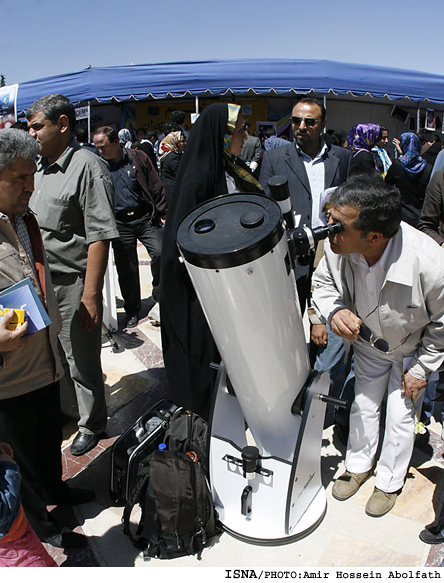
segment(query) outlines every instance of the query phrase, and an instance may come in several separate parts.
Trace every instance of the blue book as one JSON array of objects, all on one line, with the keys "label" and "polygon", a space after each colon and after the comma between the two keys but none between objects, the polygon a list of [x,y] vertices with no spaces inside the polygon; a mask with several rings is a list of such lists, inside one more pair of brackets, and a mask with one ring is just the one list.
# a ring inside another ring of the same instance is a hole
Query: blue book
[{"label": "blue book", "polygon": [[25,336],[32,334],[50,325],[51,321],[29,278],[27,278],[0,292],[0,305],[4,308],[24,309],[26,311],[28,326]]}]

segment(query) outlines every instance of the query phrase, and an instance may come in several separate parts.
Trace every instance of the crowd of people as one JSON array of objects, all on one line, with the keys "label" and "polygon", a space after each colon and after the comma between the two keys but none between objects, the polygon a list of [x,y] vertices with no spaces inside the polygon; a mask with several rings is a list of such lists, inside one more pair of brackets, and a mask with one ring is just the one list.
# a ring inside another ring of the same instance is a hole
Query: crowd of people
[{"label": "crowd of people", "polygon": [[[307,311],[311,326],[311,358],[314,369],[330,372],[332,389],[346,399],[350,407],[336,412],[337,433],[346,442],[345,473],[333,483],[333,496],[340,501],[352,497],[377,468],[375,488],[365,508],[368,516],[381,517],[393,508],[406,476],[414,444],[414,431],[424,399],[423,420],[430,419],[436,394],[444,385],[439,375],[444,359],[444,160],[439,138],[423,133],[406,132],[393,140],[396,156],[387,153],[388,131],[383,125],[360,123],[345,131],[326,132],[326,109],[314,98],[300,98],[291,111],[292,142],[270,129],[250,135],[251,123],[243,118],[238,104],[217,103],[206,107],[188,132],[184,113],[176,110],[161,135],[141,128],[136,133],[106,125],[95,129],[91,142],[76,124],[74,107],[67,97],[58,94],[41,97],[27,111],[27,126],[0,130],[0,291],[28,278],[51,320],[50,326],[28,336],[26,324],[15,330],[10,327],[11,311],[0,320],[0,565],[54,565],[39,540],[64,549],[85,545],[85,537],[56,522],[46,507],[56,504],[80,504],[94,499],[94,491],[70,488],[61,478],[62,412],[77,419],[78,431],[69,449],[74,456],[81,456],[95,448],[106,430],[107,414],[100,357],[103,281],[112,244],[128,329],[137,325],[142,307],[136,242],[142,242],[151,257],[152,289],[151,322],[160,326],[165,367],[173,401],[209,419],[216,374],[210,364],[220,357],[184,264],[180,262],[175,238],[179,223],[196,206],[218,195],[240,192],[270,195],[269,179],[277,175],[287,177],[296,222],[312,228],[337,220],[343,230],[316,248],[308,265],[297,265],[295,272],[301,315]],[[428,543],[444,542],[444,528],[435,524],[422,531],[421,538]],[[387,399],[384,434],[377,464],[382,402]]]}]

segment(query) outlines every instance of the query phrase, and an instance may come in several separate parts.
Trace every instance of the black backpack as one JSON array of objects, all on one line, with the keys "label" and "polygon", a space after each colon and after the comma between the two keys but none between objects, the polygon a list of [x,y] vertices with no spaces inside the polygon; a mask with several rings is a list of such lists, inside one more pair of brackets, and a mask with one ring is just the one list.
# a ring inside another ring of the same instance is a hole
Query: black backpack
[{"label": "black backpack", "polygon": [[[124,532],[137,548],[143,549],[145,561],[152,557],[167,559],[188,555],[197,554],[199,559],[204,547],[212,536],[220,532],[217,523],[217,517],[207,479],[207,424],[201,417],[179,408],[171,418],[165,432],[164,442],[168,448],[164,451],[156,450],[149,454],[139,465],[136,484],[125,507],[122,521]],[[138,503],[141,508],[141,517],[135,536],[131,533],[130,520],[132,509]]]}]

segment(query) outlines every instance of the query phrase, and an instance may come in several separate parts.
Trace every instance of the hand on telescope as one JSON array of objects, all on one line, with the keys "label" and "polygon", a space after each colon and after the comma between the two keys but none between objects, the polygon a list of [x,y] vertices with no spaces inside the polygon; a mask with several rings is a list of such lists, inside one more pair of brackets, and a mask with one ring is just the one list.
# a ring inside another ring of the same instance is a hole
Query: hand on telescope
[{"label": "hand on telescope", "polygon": [[363,322],[360,318],[348,309],[340,309],[331,317],[330,326],[332,331],[339,336],[345,339],[353,341],[358,339],[359,335],[360,325]]},{"label": "hand on telescope", "polygon": [[325,324],[313,324],[311,331],[311,339],[316,345],[321,346],[327,346],[327,330]]}]

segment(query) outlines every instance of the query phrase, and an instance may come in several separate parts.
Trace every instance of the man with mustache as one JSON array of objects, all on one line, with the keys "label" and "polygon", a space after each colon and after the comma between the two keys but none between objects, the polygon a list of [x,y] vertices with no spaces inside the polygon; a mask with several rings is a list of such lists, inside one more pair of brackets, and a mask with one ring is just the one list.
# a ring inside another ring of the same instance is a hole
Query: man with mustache
[{"label": "man with mustache", "polygon": [[[66,374],[62,387],[62,410],[68,414],[77,407],[80,418],[78,422],[79,431],[73,441],[70,450],[73,455],[80,456],[92,450],[98,443],[106,427],[107,415],[104,384],[100,358],[102,329],[102,287],[107,264],[110,240],[119,237],[114,216],[114,187],[109,168],[98,156],[80,146],[73,136],[76,122],[74,106],[68,98],[60,94],[45,95],[31,105],[27,112],[29,134],[36,139],[41,157],[39,161],[35,178],[36,189],[30,206],[37,216],[44,241],[57,300],[62,315],[63,325],[59,338],[63,351]],[[69,399],[74,391],[76,399]]]},{"label": "man with mustache", "polygon": [[[61,328],[61,320],[52,284],[38,223],[28,206],[33,191],[38,145],[27,133],[17,129],[2,129],[0,136],[0,291],[4,290],[28,277],[51,321],[49,326],[25,337],[28,322],[16,330],[7,329],[14,312],[10,311],[0,320],[0,442],[8,442],[21,471],[21,499],[26,516],[40,539],[56,547],[72,548],[85,545],[85,536],[56,523],[47,510],[47,505],[64,504],[78,504],[90,501],[95,497],[92,491],[69,488],[62,480],[62,463],[61,452],[62,438],[59,383],[63,370],[58,353],[57,336]],[[16,525],[15,535],[19,535],[20,527]]]},{"label": "man with mustache", "polygon": [[[320,101],[312,98],[302,98],[292,108],[291,123],[295,140],[284,147],[270,150],[264,153],[260,176],[260,182],[266,194],[270,194],[268,180],[273,176],[282,175],[287,177],[291,200],[294,212],[299,219],[299,226],[306,225],[313,228],[322,225],[319,218],[321,194],[328,188],[340,185],[347,179],[351,153],[343,148],[327,144],[322,136],[326,125],[326,110]],[[310,282],[314,258],[309,266],[298,266],[296,272],[298,294],[303,313],[310,294]]]}]

